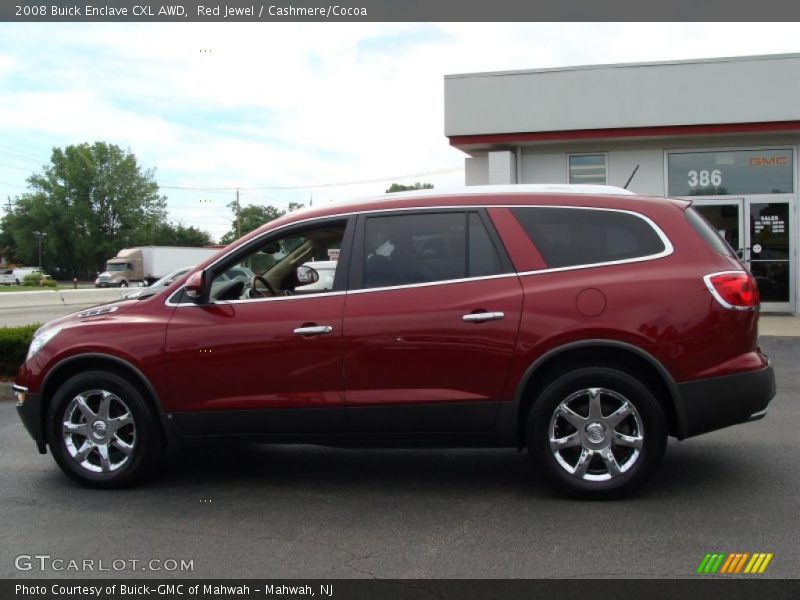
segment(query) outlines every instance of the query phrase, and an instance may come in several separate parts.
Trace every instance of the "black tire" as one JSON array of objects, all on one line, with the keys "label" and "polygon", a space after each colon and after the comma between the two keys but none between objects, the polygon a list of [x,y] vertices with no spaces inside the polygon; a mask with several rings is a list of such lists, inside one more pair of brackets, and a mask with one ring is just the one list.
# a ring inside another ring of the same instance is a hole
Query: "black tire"
[{"label": "black tire", "polygon": [[126,281],[122,281],[120,284],[120,288],[126,288],[128,287],[128,283]]},{"label": "black tire", "polygon": [[[48,408],[46,427],[47,442],[56,462],[66,475],[82,485],[97,488],[118,488],[130,486],[142,480],[154,472],[164,451],[164,439],[155,414],[138,390],[125,379],[115,374],[103,371],[90,371],[72,377],[60,386]],[[87,441],[96,443],[95,439],[87,436],[94,435],[91,424],[73,402],[80,394],[86,397],[88,406],[97,406],[104,396],[100,394],[86,394],[93,390],[105,391],[118,400],[111,400],[110,418],[124,416],[126,408],[131,418],[128,425],[112,431],[112,418],[105,420],[101,418],[102,412],[98,409],[98,420],[107,422],[108,437],[106,454],[111,453],[111,460],[115,460],[120,466],[105,471],[98,449],[92,450],[84,463],[91,467],[86,468],[74,458],[67,445],[72,444],[73,449]],[[64,423],[68,420],[73,422],[80,412],[82,416],[79,420],[87,422],[86,435],[78,434],[67,436],[63,434]],[[116,447],[120,442],[111,439],[116,431],[132,445],[132,451],[127,455]],[[97,473],[89,468],[101,469]]]},{"label": "black tire", "polygon": [[[610,367],[584,367],[561,375],[547,385],[538,397],[529,413],[527,425],[527,445],[532,458],[548,482],[559,491],[570,496],[586,499],[613,499],[629,494],[644,483],[657,468],[664,454],[667,436],[667,420],[663,408],[650,390],[641,381],[627,373]],[[560,407],[563,402],[572,402],[567,408],[579,407],[585,401],[586,411],[576,410],[578,416],[587,418],[580,432],[571,422],[577,418],[572,415],[568,418]],[[636,409],[616,425],[604,420],[611,417],[615,406],[622,407],[625,399]],[[602,419],[593,419],[588,411],[592,395],[589,389],[609,390],[599,394]],[[550,447],[551,426],[556,439],[565,440],[570,436],[575,447],[565,447],[557,452]],[[617,428],[626,429],[618,433],[629,434],[626,439],[638,444],[638,448],[616,445],[610,441],[617,432]],[[581,475],[570,472],[566,468],[577,469],[584,454],[588,457],[586,474]],[[627,466],[624,471],[612,475],[612,465]],[[607,462],[606,457],[609,450],[613,450],[614,459]],[[586,476],[595,478],[610,477],[606,480],[586,480]],[[591,431],[590,423],[602,422]],[[600,438],[595,444],[592,438]]]}]

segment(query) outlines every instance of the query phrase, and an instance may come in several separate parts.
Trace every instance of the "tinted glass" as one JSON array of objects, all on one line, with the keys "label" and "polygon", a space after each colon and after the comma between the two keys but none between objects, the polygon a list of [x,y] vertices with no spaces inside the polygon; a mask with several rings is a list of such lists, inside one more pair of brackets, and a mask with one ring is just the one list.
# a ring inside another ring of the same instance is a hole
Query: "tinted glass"
[{"label": "tinted glass", "polygon": [[365,244],[364,287],[368,288],[421,283],[462,278],[466,276],[466,220],[464,212],[371,217],[366,219]]},{"label": "tinted glass", "polygon": [[[688,221],[695,230],[705,241],[712,250],[723,255],[734,256],[733,248],[739,249],[739,223],[738,206],[732,205],[721,205],[719,206],[707,206],[687,209],[685,213]],[[725,234],[725,240],[721,236]]]},{"label": "tinted glass", "polygon": [[573,155],[569,157],[569,184],[606,184],[606,158],[604,154],[597,154],[595,155]]},{"label": "tinted glass", "polygon": [[479,216],[474,213],[469,214],[469,252],[468,273],[470,277],[486,276],[491,275],[498,274],[502,272],[501,262],[496,249],[488,233]]},{"label": "tinted glass", "polygon": [[750,237],[751,241],[750,258],[750,269],[756,279],[763,302],[789,302],[791,298],[790,293],[790,207],[788,203],[761,203],[751,202],[750,207]]},{"label": "tinted glass", "polygon": [[714,195],[791,193],[793,189],[793,157],[792,150],[719,151],[668,154],[668,191],[670,196],[689,196]]},{"label": "tinted glass", "polygon": [[661,253],[665,248],[664,244],[652,227],[640,217],[627,213],[601,210],[536,207],[511,209],[549,267],[554,268],[594,264],[643,257]]}]

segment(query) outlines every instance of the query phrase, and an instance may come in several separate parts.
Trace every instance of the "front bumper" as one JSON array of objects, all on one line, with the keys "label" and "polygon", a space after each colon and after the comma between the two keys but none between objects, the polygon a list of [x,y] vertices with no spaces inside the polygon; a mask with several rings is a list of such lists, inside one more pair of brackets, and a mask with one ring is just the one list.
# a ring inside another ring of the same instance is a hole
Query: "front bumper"
[{"label": "front bumper", "polygon": [[762,418],[766,415],[769,404],[776,392],[775,378],[773,367],[769,363],[765,368],[755,371],[677,384],[678,390],[677,406],[680,423],[679,438],[690,437],[729,426]]},{"label": "front bumper", "polygon": [[43,427],[43,416],[41,410],[41,398],[40,394],[32,394],[28,392],[27,388],[15,384],[13,387],[15,394],[19,399],[19,394],[24,394],[24,402],[17,401],[17,411],[25,427],[36,443],[38,449],[41,454],[46,454],[46,445]]}]

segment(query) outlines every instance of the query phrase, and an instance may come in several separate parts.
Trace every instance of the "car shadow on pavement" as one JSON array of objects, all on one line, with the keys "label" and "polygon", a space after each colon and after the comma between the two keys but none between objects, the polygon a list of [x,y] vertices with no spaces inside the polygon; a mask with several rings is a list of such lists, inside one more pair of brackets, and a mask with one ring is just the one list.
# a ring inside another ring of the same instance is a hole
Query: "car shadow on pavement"
[{"label": "car shadow on pavement", "polygon": [[[519,453],[513,449],[344,449],[305,445],[266,445],[262,444],[213,442],[191,445],[170,455],[157,478],[150,485],[177,489],[201,485],[205,488],[240,486],[251,489],[260,487],[288,491],[312,488],[318,491],[346,493],[367,488],[378,489],[390,494],[394,491],[443,494],[484,496],[489,489],[501,495],[520,495],[547,498],[562,498],[551,489],[536,471],[526,452]],[[696,498],[698,491],[734,494],[762,477],[768,486],[771,475],[763,469],[758,457],[751,457],[732,474],[730,459],[732,449],[728,442],[695,444],[670,440],[664,461],[650,482],[626,500]]]}]

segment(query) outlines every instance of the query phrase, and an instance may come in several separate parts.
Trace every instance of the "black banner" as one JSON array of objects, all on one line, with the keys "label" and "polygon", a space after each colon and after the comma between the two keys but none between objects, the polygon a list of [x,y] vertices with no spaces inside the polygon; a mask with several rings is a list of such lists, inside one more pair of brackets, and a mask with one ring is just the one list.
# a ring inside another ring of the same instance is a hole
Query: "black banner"
[{"label": "black banner", "polygon": [[3,580],[0,584],[0,597],[4,600],[123,600],[151,598],[165,600],[188,598],[203,600],[285,598],[309,598],[343,600],[501,600],[647,600],[751,600],[755,598],[774,600],[794,600],[800,596],[800,580],[720,579],[706,579],[699,576],[695,579],[669,580],[448,580],[193,580]]},{"label": "black banner", "polygon": [[794,0],[772,0],[766,3],[755,3],[742,0],[671,0],[659,2],[644,2],[639,0],[474,0],[269,0],[259,3],[252,0],[211,0],[207,2],[149,3],[145,0],[11,0],[0,3],[0,21],[39,22],[108,22],[115,21],[138,22],[283,22],[296,21],[345,22],[440,21],[444,22],[573,21],[800,21],[800,4]]}]

